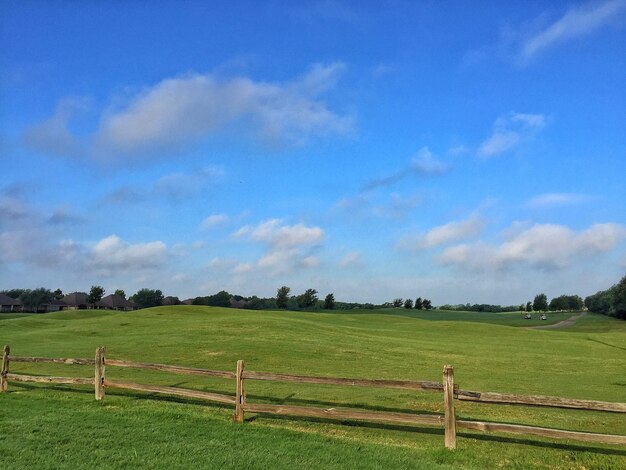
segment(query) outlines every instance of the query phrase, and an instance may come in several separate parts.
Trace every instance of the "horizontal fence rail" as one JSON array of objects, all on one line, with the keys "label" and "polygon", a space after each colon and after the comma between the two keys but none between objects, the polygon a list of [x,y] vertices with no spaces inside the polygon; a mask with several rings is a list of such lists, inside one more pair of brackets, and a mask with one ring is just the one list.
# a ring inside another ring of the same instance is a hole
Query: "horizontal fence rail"
[{"label": "horizontal fence rail", "polygon": [[59,358],[32,357],[17,356],[11,356],[10,358],[11,362],[32,363],[50,363],[72,365],[94,365],[96,360],[90,359]]},{"label": "horizontal fence rail", "polygon": [[499,404],[517,404],[524,405],[541,406],[557,408],[566,408],[590,410],[626,413],[626,403],[617,403],[600,401],[573,399],[557,397],[536,395],[520,395],[490,392],[475,392],[459,390],[456,398],[463,401],[470,401]]},{"label": "horizontal fence rail", "polygon": [[75,384],[94,385],[94,378],[61,377],[49,376],[37,376],[21,374],[17,374],[7,373],[6,376],[7,381],[24,382],[46,383],[63,384]]},{"label": "horizontal fence rail", "polygon": [[173,387],[140,384],[122,381],[115,381],[105,380],[104,387],[123,389],[146,392],[180,396],[190,398],[200,399],[233,405],[235,404],[235,398],[231,396],[206,392]]},{"label": "horizontal fence rail", "polygon": [[374,379],[337,378],[280,374],[262,372],[244,371],[242,375],[243,379],[276,381],[321,384],[356,386],[420,390],[429,390],[441,392],[443,389],[443,384],[438,382],[424,381],[414,381]]},{"label": "horizontal fence rail", "polygon": [[142,369],[155,370],[182,374],[208,376],[220,377],[233,379],[235,377],[235,373],[227,371],[220,371],[169,365],[152,363],[148,363],[127,361],[107,359],[105,365],[110,366]]},{"label": "horizontal fence rail", "polygon": [[[445,448],[452,449],[456,448],[456,428],[485,432],[496,432],[607,444],[626,445],[626,436],[555,429],[517,424],[488,422],[456,419],[455,401],[503,405],[518,405],[563,408],[622,413],[626,412],[626,403],[618,403],[536,395],[522,395],[462,390],[454,381],[454,372],[452,366],[444,366],[442,382],[309,376],[247,371],[243,360],[237,361],[235,371],[222,371],[172,365],[109,359],[105,357],[105,347],[96,348],[95,359],[55,358],[11,356],[9,346],[4,346],[0,376],[0,392],[7,392],[8,382],[28,382],[58,384],[90,385],[94,387],[96,400],[103,400],[106,389],[122,389],[157,394],[163,394],[210,401],[235,407],[234,421],[245,422],[245,412],[338,420],[349,420],[443,427]],[[248,403],[244,386],[246,380],[260,380],[312,384],[404,389],[442,393],[444,414],[425,414],[385,411],[375,411],[351,408],[327,408],[285,405]],[[235,396],[197,390],[113,380],[106,377],[106,366],[150,370],[180,374],[235,379]],[[9,372],[10,362],[21,363],[43,363],[90,366],[94,367],[94,377],[65,377],[18,374]]]},{"label": "horizontal fence rail", "polygon": [[568,439],[586,442],[590,442],[610,444],[626,445],[626,436],[561,430],[555,429],[513,424],[486,422],[457,420],[456,424],[458,428],[482,431],[485,432],[500,432],[516,434],[530,435],[547,438]]},{"label": "horizontal fence rail", "polygon": [[259,413],[267,413],[294,416],[319,418],[343,420],[359,420],[385,422],[391,423],[411,425],[420,425],[443,426],[444,422],[442,415],[413,414],[396,412],[379,412],[347,409],[343,408],[316,408],[310,407],[264,404],[247,404],[243,406],[244,411]]}]

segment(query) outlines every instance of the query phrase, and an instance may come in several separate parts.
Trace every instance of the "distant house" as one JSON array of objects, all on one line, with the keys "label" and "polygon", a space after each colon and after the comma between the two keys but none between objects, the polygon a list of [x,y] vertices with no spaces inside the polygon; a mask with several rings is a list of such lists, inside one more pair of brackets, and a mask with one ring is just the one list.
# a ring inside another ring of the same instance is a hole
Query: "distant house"
[{"label": "distant house", "polygon": [[87,299],[88,295],[86,293],[78,292],[74,292],[63,297],[61,300],[67,304],[67,309],[87,309],[89,305],[88,304]]},{"label": "distant house", "polygon": [[98,309],[107,309],[125,311],[137,310],[137,306],[134,302],[127,300],[120,296],[114,294],[110,294],[110,295],[103,297],[100,301],[96,302],[95,307]]},{"label": "distant house", "polygon": [[193,303],[194,299],[192,298],[188,298],[190,299],[186,299],[182,301],[182,304],[187,305],[193,305]]},{"label": "distant house", "polygon": [[14,299],[4,294],[0,294],[0,312],[19,312],[23,310],[22,302],[18,299]]},{"label": "distant house", "polygon": [[167,306],[175,305],[179,305],[182,303],[181,302],[178,297],[171,296],[167,296],[166,298],[165,296],[162,302],[162,305]]},{"label": "distant house", "polygon": [[68,309],[68,304],[62,300],[58,300],[54,299],[50,303],[42,304],[37,307],[37,313],[41,313],[54,312]]}]

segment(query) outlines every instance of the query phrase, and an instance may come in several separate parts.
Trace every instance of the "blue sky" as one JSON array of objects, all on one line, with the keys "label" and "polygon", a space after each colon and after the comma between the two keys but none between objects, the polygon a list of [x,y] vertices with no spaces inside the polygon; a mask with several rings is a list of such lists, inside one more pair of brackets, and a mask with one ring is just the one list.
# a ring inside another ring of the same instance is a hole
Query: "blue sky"
[{"label": "blue sky", "polygon": [[0,288],[44,286],[69,292],[100,284],[110,292],[120,287],[130,294],[145,286],[184,298],[226,290],[244,295],[272,296],[282,284],[296,293],[313,286],[323,295],[332,291],[338,300],[382,302],[398,297],[428,297],[436,304],[468,302],[518,304],[539,293],[588,295],[617,282],[626,270],[626,0],[583,2],[346,2],[329,0],[305,2],[0,2]]}]

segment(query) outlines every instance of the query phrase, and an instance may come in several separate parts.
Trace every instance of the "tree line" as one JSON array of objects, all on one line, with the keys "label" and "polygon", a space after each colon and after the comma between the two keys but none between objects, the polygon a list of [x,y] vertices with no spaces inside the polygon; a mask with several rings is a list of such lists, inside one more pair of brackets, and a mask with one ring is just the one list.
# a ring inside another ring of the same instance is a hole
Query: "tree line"
[{"label": "tree line", "polygon": [[[277,289],[276,297],[262,298],[255,296],[247,297],[229,293],[224,290],[212,295],[196,297],[190,302],[194,305],[243,308],[256,310],[271,309],[304,310],[341,310],[387,308],[399,308],[429,310],[435,308],[429,299],[418,297],[414,300],[398,298],[380,305],[369,303],[343,302],[336,301],[333,293],[327,294],[323,300],[318,297],[318,290],[310,288],[297,295],[292,295],[290,286],[282,286]],[[518,306],[503,306],[495,304],[459,304],[455,305],[445,304],[438,307],[439,310],[486,312],[502,312],[523,311],[527,312],[568,311],[581,311],[585,306],[592,312],[614,316],[626,320],[626,275],[619,282],[608,289],[589,296],[584,299],[577,295],[562,295],[552,298],[549,302],[545,293],[536,294],[533,300]],[[26,310],[36,311],[39,306],[49,304],[55,300],[60,300],[65,296],[61,289],[52,290],[41,287],[34,289],[11,289],[0,291],[0,293],[21,301]],[[163,305],[164,297],[160,289],[142,288],[127,299],[125,291],[121,289],[114,290],[114,294],[135,303],[138,308],[145,308]],[[87,303],[93,306],[104,297],[105,290],[102,286],[93,285],[87,296]],[[179,303],[178,298],[174,298],[175,303]]]},{"label": "tree line", "polygon": [[599,291],[596,293],[585,298],[584,302],[588,309],[593,312],[616,317],[622,319],[626,319],[626,275],[619,282],[608,289],[604,291]]}]

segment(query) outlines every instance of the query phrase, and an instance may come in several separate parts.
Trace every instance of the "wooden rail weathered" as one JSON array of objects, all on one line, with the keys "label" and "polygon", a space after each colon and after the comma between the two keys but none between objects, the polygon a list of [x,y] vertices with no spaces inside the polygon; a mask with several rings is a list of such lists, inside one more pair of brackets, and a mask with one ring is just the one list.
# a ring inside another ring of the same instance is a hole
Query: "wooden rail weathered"
[{"label": "wooden rail weathered", "polygon": [[589,410],[615,412],[622,413],[626,413],[626,403],[618,403],[590,400],[573,399],[557,397],[536,395],[520,395],[490,392],[477,392],[458,390],[456,398],[462,401],[470,401],[499,404],[513,404],[539,406],[559,408],[567,408]]},{"label": "wooden rail weathered", "polygon": [[482,431],[485,432],[500,432],[516,434],[530,435],[547,438],[568,439],[586,442],[590,442],[610,444],[626,445],[626,436],[605,434],[570,431],[539,427],[501,423],[486,422],[459,420],[456,423],[458,428]]},{"label": "wooden rail weathered", "polygon": [[94,385],[94,378],[63,377],[51,376],[40,376],[20,374],[7,373],[5,377],[7,381],[22,382],[48,383],[61,384],[73,384]]},{"label": "wooden rail weathered", "polygon": [[402,380],[368,379],[347,378],[325,377],[293,375],[264,372],[244,371],[242,377],[243,379],[276,381],[318,384],[323,384],[353,386],[360,386],[386,388],[439,391],[443,391],[443,384],[438,382],[426,381],[408,381]]},{"label": "wooden rail weathered", "polygon": [[307,417],[343,420],[356,420],[375,421],[393,423],[411,425],[420,425],[443,426],[444,422],[443,416],[439,415],[415,414],[395,412],[380,412],[339,408],[321,408],[267,404],[245,404],[243,407],[244,411],[259,413],[267,413],[283,415]]},{"label": "wooden rail weathered", "polygon": [[153,363],[136,362],[108,359],[106,361],[106,365],[117,367],[131,368],[155,370],[180,374],[208,376],[228,378],[230,379],[235,378],[235,373],[227,371],[221,371],[204,369],[170,365]]},{"label": "wooden rail weathered", "polygon": [[[456,446],[456,428],[487,432],[498,432],[608,444],[626,445],[626,436],[563,430],[515,424],[462,420],[456,418],[454,400],[496,404],[538,406],[622,413],[626,412],[626,403],[618,403],[535,395],[520,395],[491,392],[479,392],[463,390],[454,382],[453,366],[444,366],[442,382],[329,377],[293,375],[264,372],[247,371],[243,360],[237,361],[235,372],[204,369],[163,364],[117,360],[105,358],[105,347],[97,347],[95,359],[51,358],[20,356],[11,356],[9,346],[4,346],[0,379],[0,392],[6,392],[10,381],[62,384],[94,385],[96,400],[103,400],[106,388],[113,388],[199,399],[235,406],[234,421],[245,422],[245,412],[273,414],[327,419],[384,422],[408,425],[426,425],[444,428],[445,447],[453,450]],[[417,414],[402,412],[386,412],[340,408],[328,408],[267,404],[252,404],[247,402],[245,390],[245,380],[261,380],[346,386],[377,387],[442,392],[444,414]],[[108,379],[105,374],[105,366],[153,370],[183,374],[235,379],[235,396],[174,387],[143,384]],[[10,373],[9,368],[11,362],[75,365],[94,365],[94,376],[88,378],[29,375]]]},{"label": "wooden rail weathered", "polygon": [[12,362],[29,363],[50,363],[70,365],[94,365],[96,360],[90,359],[61,358],[32,357],[19,356],[11,356],[10,358]]},{"label": "wooden rail weathered", "polygon": [[231,405],[235,405],[235,398],[231,396],[207,392],[180,388],[176,387],[150,385],[133,383],[124,381],[119,381],[105,380],[104,385],[109,388],[114,388],[131,390],[152,393],[165,394],[205,400],[217,402]]}]

